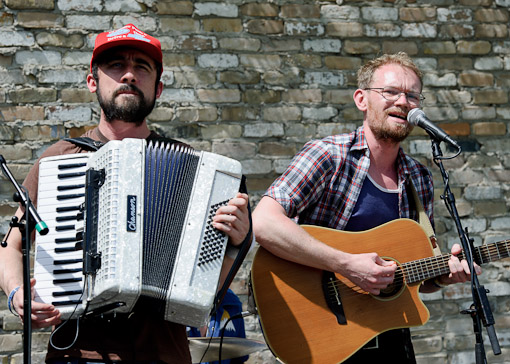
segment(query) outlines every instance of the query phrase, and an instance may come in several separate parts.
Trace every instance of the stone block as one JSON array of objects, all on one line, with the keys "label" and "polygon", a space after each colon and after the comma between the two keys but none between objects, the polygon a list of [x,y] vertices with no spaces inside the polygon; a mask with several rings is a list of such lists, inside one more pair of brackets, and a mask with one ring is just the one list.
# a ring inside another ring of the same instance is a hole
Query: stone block
[{"label": "stone block", "polygon": [[183,36],[179,37],[176,43],[177,48],[186,51],[203,51],[216,49],[218,47],[216,37],[209,37],[197,35],[193,36]]},{"label": "stone block", "polygon": [[225,71],[220,73],[220,81],[225,83],[236,84],[258,84],[260,81],[260,73],[255,71]]},{"label": "stone block", "polygon": [[15,106],[11,107],[0,107],[0,116],[3,121],[30,120],[44,120],[44,108],[40,106]]},{"label": "stone block", "polygon": [[399,11],[397,8],[389,7],[381,7],[371,6],[369,7],[362,7],[361,12],[362,18],[367,21],[374,22],[380,22],[387,21],[392,22],[397,20],[399,15]]},{"label": "stone block", "polygon": [[17,17],[18,23],[21,26],[25,28],[59,28],[64,26],[64,18],[62,15],[49,13],[45,12],[20,12]]},{"label": "stone block", "polygon": [[189,71],[177,71],[174,73],[175,81],[175,87],[204,87],[212,85],[216,83],[216,71],[207,69],[203,70],[199,69],[194,69]]},{"label": "stone block", "polygon": [[23,65],[60,65],[62,60],[61,54],[59,52],[51,51],[20,51],[16,53],[15,58],[16,63]]},{"label": "stone block", "polygon": [[242,126],[238,125],[233,125],[224,124],[220,125],[205,125],[200,127],[200,133],[202,137],[209,140],[220,139],[226,139],[239,138],[243,135],[243,130]]},{"label": "stone block", "polygon": [[240,8],[242,15],[254,17],[277,17],[279,9],[277,5],[268,3],[247,3],[241,5]]},{"label": "stone block", "polygon": [[324,102],[325,102],[329,104],[352,104],[353,100],[353,98],[354,90],[326,90],[324,93]]},{"label": "stone block", "polygon": [[267,107],[263,108],[263,119],[267,121],[283,122],[286,121],[296,121],[301,120],[301,111],[299,107],[289,106],[278,106],[274,107]]},{"label": "stone block", "polygon": [[435,21],[437,12],[436,8],[432,7],[420,8],[410,8],[412,7],[406,8],[404,7],[399,9],[399,16],[401,21],[418,23],[416,22],[426,22]]},{"label": "stone block", "polygon": [[470,71],[469,70],[460,73],[459,78],[459,84],[462,86],[473,86],[477,87],[492,86],[494,83],[494,75],[488,72]]},{"label": "stone block", "polygon": [[55,5],[55,0],[5,0],[5,4],[8,8],[13,9],[25,10],[30,9],[43,9],[50,10],[54,9]]},{"label": "stone block", "polygon": [[321,86],[341,86],[345,85],[345,78],[343,74],[334,72],[307,72],[304,77],[305,81],[310,87]]},{"label": "stone block", "polygon": [[506,24],[475,24],[475,36],[478,38],[504,38],[508,37],[508,28]]},{"label": "stone block", "polygon": [[224,141],[220,143],[213,141],[212,148],[212,152],[215,153],[239,160],[243,160],[253,158],[255,157],[257,148],[257,143],[235,142]]},{"label": "stone block", "polygon": [[308,108],[308,107],[303,109],[303,119],[320,120],[329,120],[333,118],[338,115],[338,111],[336,108],[332,107],[312,108]]},{"label": "stone block", "polygon": [[263,19],[253,19],[246,22],[246,27],[248,32],[254,34],[259,34],[263,35],[272,34],[282,34],[284,29],[284,25],[283,21],[279,20]]},{"label": "stone block", "polygon": [[361,59],[358,57],[354,57],[332,56],[325,56],[324,59],[324,63],[326,67],[330,69],[349,70],[353,70],[358,69],[361,65]]},{"label": "stone block", "polygon": [[319,36],[323,35],[325,31],[324,26],[322,23],[310,21],[308,22],[290,21],[286,21],[284,25],[284,31],[285,35],[292,36]]},{"label": "stone block", "polygon": [[49,102],[53,102],[57,100],[57,91],[52,88],[26,88],[22,89],[18,89],[9,91],[8,96],[12,103],[28,103]]},{"label": "stone block", "polygon": [[261,142],[259,148],[259,152],[261,155],[265,155],[279,158],[284,157],[292,158],[297,152],[296,147],[293,143],[289,145],[281,142]]},{"label": "stone block", "polygon": [[95,93],[92,93],[87,89],[71,88],[61,89],[61,98],[63,103],[88,103],[97,101],[97,97]]},{"label": "stone block", "polygon": [[424,54],[429,55],[455,54],[456,52],[455,43],[450,41],[435,41],[431,42],[427,42],[423,44],[423,50]]},{"label": "stone block", "polygon": [[185,15],[189,16],[192,15],[194,9],[192,1],[183,1],[163,0],[159,0],[156,5],[156,12],[161,15]]},{"label": "stone block", "polygon": [[322,101],[322,95],[320,89],[291,89],[286,92],[282,93],[282,101],[290,103],[303,103],[307,104],[314,103],[318,103]]},{"label": "stone block", "polygon": [[490,42],[486,41],[458,41],[456,45],[457,47],[457,52],[461,54],[472,54],[481,55],[488,54],[491,50],[492,46]]},{"label": "stone block", "polygon": [[475,90],[471,93],[473,93],[473,104],[504,104],[508,103],[508,91],[504,90],[490,89],[488,90]]},{"label": "stone block", "polygon": [[402,24],[402,36],[406,38],[435,38],[437,35],[437,26],[433,24],[422,23],[418,24],[414,23],[408,24]]},{"label": "stone block", "polygon": [[399,25],[391,23],[377,23],[375,24],[368,24],[364,25],[363,30],[364,28],[364,34],[368,37],[379,37],[384,38],[382,37],[396,38],[401,35],[401,29]]},{"label": "stone block", "polygon": [[270,173],[272,170],[272,164],[270,160],[254,159],[242,160],[242,165],[243,173],[249,175],[262,175]]},{"label": "stone block", "polygon": [[344,51],[348,54],[358,55],[373,54],[377,54],[380,50],[381,45],[373,42],[365,41],[356,41],[346,40],[344,43]]},{"label": "stone block", "polygon": [[193,107],[183,107],[177,109],[176,114],[176,120],[183,122],[210,122],[218,120],[218,112],[216,107],[199,107],[201,108]]},{"label": "stone block", "polygon": [[80,48],[84,45],[84,41],[81,35],[77,34],[64,34],[43,32],[37,34],[36,37],[37,44],[44,47],[51,47],[74,48]]},{"label": "stone block", "polygon": [[280,11],[280,16],[283,18],[320,18],[321,14],[321,10],[319,5],[309,4],[290,4],[286,5],[282,5]]},{"label": "stone block", "polygon": [[30,47],[35,44],[35,40],[33,34],[29,32],[21,31],[16,31],[16,32],[0,30],[0,46],[3,47],[21,46]]},{"label": "stone block", "polygon": [[255,105],[263,104],[267,104],[276,103],[281,101],[281,94],[279,91],[271,90],[264,90],[248,89],[243,94],[243,101],[249,104],[257,104]]},{"label": "stone block", "polygon": [[472,21],[472,9],[461,9],[441,8],[437,8],[437,17],[438,21],[443,22],[461,22],[463,23]]},{"label": "stone block", "polygon": [[468,24],[442,24],[439,29],[438,38],[442,39],[446,38],[461,39],[465,39],[467,38],[472,39],[474,36],[475,30],[473,26]]},{"label": "stone block", "polygon": [[232,19],[228,18],[224,19],[216,18],[210,19],[204,19],[202,22],[204,31],[208,32],[219,33],[239,33],[243,30],[243,26],[240,19]]},{"label": "stone block", "polygon": [[239,59],[237,55],[231,54],[209,54],[200,54],[197,59],[197,66],[204,68],[210,68],[221,69],[236,68],[239,64]]},{"label": "stone block", "polygon": [[266,52],[270,52],[301,51],[301,41],[298,39],[275,39],[271,38],[262,44],[262,51]]},{"label": "stone block", "polygon": [[201,3],[197,2],[198,3],[194,3],[194,10],[195,8],[194,14],[197,16],[217,16],[230,18],[234,18],[238,16],[238,7],[234,4],[230,4],[221,2],[217,3],[213,2],[205,2]]},{"label": "stone block", "polygon": [[337,39],[320,39],[316,40],[305,40],[303,43],[303,49],[308,52],[325,53],[339,53],[341,49],[341,41]]},{"label": "stone block", "polygon": [[68,29],[87,29],[96,31],[101,32],[105,30],[110,28],[111,16],[107,15],[67,15],[65,19],[66,21],[66,25]]},{"label": "stone block", "polygon": [[335,36],[341,38],[350,38],[359,37],[363,36],[363,26],[361,23],[353,22],[329,22],[326,26],[326,36]]},{"label": "stone block", "polygon": [[304,54],[302,53],[300,54],[289,54],[284,60],[284,64],[292,67],[307,68],[320,68],[322,65],[322,60],[320,55],[312,54],[308,53]]},{"label": "stone block", "polygon": [[219,44],[220,48],[229,50],[238,51],[258,51],[261,46],[261,42],[259,39],[237,38],[223,38],[219,40]]},{"label": "stone block", "polygon": [[189,66],[191,67],[195,65],[195,57],[191,54],[177,53],[165,54],[167,53],[163,54],[163,64],[165,68],[168,67],[184,67]]},{"label": "stone block", "polygon": [[95,12],[103,10],[102,7],[102,0],[58,0],[58,6],[61,11],[71,11],[75,10],[82,11]]},{"label": "stone block", "polygon": [[221,120],[228,121],[238,121],[257,120],[259,113],[258,108],[252,107],[234,106],[232,107],[226,107],[222,108],[221,115]]},{"label": "stone block", "polygon": [[201,102],[222,103],[235,103],[241,101],[241,95],[239,90],[235,89],[200,89],[196,91],[198,97]]},{"label": "stone block", "polygon": [[200,21],[190,18],[162,18],[160,21],[160,25],[161,31],[166,33],[168,32],[177,33],[198,32],[200,28]]},{"label": "stone block", "polygon": [[342,6],[336,5],[323,5],[321,8],[321,14],[323,18],[328,19],[352,20],[359,20],[361,16],[361,12],[359,7],[346,5]]},{"label": "stone block", "polygon": [[245,67],[259,69],[280,69],[282,61],[280,55],[271,55],[249,54],[245,54],[240,56],[240,64]]}]

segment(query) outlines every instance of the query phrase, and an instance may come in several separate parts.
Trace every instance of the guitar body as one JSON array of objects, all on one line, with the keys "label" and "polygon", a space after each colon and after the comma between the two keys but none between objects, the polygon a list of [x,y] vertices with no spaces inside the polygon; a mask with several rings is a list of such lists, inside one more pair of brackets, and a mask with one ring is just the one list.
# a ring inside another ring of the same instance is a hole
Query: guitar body
[{"label": "guitar body", "polygon": [[[419,282],[410,285],[402,284],[400,289],[383,298],[366,293],[339,274],[334,274],[338,280],[336,286],[345,316],[346,324],[339,324],[336,317],[328,306],[321,283],[323,271],[280,259],[260,246],[253,261],[251,276],[254,296],[266,342],[276,357],[286,363],[340,363],[348,358],[374,337],[381,333],[391,329],[423,325],[429,319],[429,311],[418,296]],[[432,246],[426,234],[419,224],[409,219],[399,219],[364,232],[348,232],[314,226],[302,226],[309,234],[326,244],[343,251],[351,253],[364,253],[375,252],[385,259],[403,263],[433,256]]]}]

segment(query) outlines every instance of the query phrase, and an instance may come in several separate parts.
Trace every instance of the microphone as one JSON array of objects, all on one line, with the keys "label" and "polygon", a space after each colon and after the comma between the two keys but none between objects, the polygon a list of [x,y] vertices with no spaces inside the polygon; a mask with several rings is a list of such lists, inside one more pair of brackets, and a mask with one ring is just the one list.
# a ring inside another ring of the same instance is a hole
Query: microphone
[{"label": "microphone", "polygon": [[[42,235],[46,235],[49,231],[49,230],[45,222],[41,219],[33,205],[28,203],[21,186],[19,186],[15,179],[8,168],[4,157],[0,154],[0,166],[6,176],[10,179],[14,186],[16,190],[14,194],[14,201],[18,202],[22,202],[25,207],[29,205],[27,211],[33,219],[35,223],[35,227],[38,232]],[[29,217],[27,216],[27,222]]]},{"label": "microphone", "polygon": [[434,124],[430,121],[422,110],[418,108],[413,108],[415,109],[410,110],[407,116],[407,120],[411,125],[418,126],[422,128],[432,137],[438,141],[447,143],[453,146],[458,149],[460,149],[459,144],[454,140],[443,130],[439,127]]}]

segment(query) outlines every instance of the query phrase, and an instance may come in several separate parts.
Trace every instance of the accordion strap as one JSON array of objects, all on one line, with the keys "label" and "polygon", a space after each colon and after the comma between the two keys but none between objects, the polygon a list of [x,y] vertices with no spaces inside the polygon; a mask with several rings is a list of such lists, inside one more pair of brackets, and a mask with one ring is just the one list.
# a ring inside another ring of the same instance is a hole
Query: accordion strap
[{"label": "accordion strap", "polygon": [[[240,245],[239,251],[234,261],[222,286],[218,292],[217,292],[212,310],[211,315],[214,315],[221,303],[229,287],[235,276],[246,256],[251,246],[253,233],[252,224],[251,208],[248,199],[249,226],[249,230],[246,236],[243,241]],[[241,184],[239,190],[242,193],[247,193],[246,180],[246,176],[242,175]]]},{"label": "accordion strap", "polygon": [[96,151],[100,149],[104,144],[104,143],[95,140],[88,137],[80,137],[76,138],[66,138],[63,140],[74,144],[82,148],[83,149],[90,151]]}]

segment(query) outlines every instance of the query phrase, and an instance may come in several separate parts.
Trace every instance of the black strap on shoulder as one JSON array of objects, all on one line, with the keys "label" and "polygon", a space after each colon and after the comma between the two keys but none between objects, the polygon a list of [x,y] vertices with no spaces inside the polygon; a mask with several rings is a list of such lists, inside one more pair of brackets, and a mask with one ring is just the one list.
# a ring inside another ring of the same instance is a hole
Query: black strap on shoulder
[{"label": "black strap on shoulder", "polygon": [[66,138],[63,140],[74,144],[82,148],[83,149],[90,151],[96,151],[100,149],[104,144],[104,143],[94,140],[88,137],[80,137],[76,138]]}]

